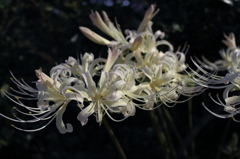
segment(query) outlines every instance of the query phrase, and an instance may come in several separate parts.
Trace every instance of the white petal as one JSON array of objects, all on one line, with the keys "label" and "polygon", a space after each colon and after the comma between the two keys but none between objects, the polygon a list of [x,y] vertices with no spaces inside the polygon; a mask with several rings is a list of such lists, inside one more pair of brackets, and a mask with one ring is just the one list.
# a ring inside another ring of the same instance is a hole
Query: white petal
[{"label": "white petal", "polygon": [[229,97],[225,99],[226,105],[230,105],[235,104],[240,102],[240,96],[231,96],[233,97]]},{"label": "white petal", "polygon": [[[126,85],[126,82],[122,80],[121,80],[119,81],[118,81],[112,85],[104,92],[103,96],[106,97],[107,97],[112,94],[115,93],[116,90],[121,88],[125,83]],[[116,92],[117,94],[115,95],[119,95],[120,94]]]},{"label": "white petal", "polygon": [[101,72],[101,74],[100,79],[98,84],[100,88],[99,92],[100,92],[101,95],[103,91],[104,93],[105,91],[106,90],[108,85],[108,81],[109,77],[108,76],[108,72]]},{"label": "white petal", "polygon": [[81,103],[83,103],[83,97],[79,94],[75,93],[71,92],[73,93],[66,93],[65,96],[66,98],[71,100],[75,100]]},{"label": "white petal", "polygon": [[89,94],[91,94],[91,96],[95,96],[93,95],[96,94],[96,89],[97,91],[96,85],[92,78],[91,74],[88,72],[87,72],[83,74],[82,75],[88,88]]},{"label": "white petal", "polygon": [[88,106],[85,108],[78,114],[77,118],[81,123],[83,127],[88,121],[88,117],[95,112],[94,111],[93,105],[94,107],[93,103],[90,103],[89,106]]},{"label": "white petal", "polygon": [[66,123],[66,127],[62,120],[62,116],[66,108],[67,104],[63,106],[59,109],[58,115],[56,117],[56,124],[58,129],[60,133],[64,134],[68,132],[72,132],[73,130],[73,129],[72,125],[68,123],[67,125]]}]

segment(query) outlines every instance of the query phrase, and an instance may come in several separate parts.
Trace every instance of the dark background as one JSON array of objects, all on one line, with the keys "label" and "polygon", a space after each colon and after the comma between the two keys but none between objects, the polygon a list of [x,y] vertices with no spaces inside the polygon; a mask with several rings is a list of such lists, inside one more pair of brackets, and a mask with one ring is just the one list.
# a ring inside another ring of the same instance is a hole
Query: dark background
[{"label": "dark background", "polygon": [[[240,41],[240,2],[234,2],[233,6],[228,5],[219,0],[162,0],[158,1],[134,0],[130,1],[116,0],[26,0],[17,1],[13,0],[0,0],[0,89],[16,88],[9,78],[11,77],[9,71],[11,70],[17,78],[22,78],[34,87],[33,81],[37,80],[34,70],[41,67],[43,71],[48,74],[51,68],[57,64],[62,63],[70,56],[77,57],[86,52],[94,53],[95,57],[106,56],[107,47],[95,44],[82,35],[77,27],[85,26],[106,37],[93,25],[89,18],[90,10],[105,10],[112,21],[116,18],[123,31],[128,28],[133,29],[137,28],[150,4],[156,4],[160,11],[154,19],[153,31],[160,30],[166,33],[166,39],[173,44],[175,50],[186,43],[190,46],[187,62],[191,65],[190,56],[207,57],[211,62],[220,58],[219,50],[225,47],[221,42],[224,33],[234,32],[239,45]],[[38,132],[30,133],[19,131],[10,126],[12,122],[0,116],[0,158],[99,158],[120,158],[104,126],[99,127],[94,118],[90,117],[89,122],[83,127],[76,118],[79,110],[73,101],[68,107],[63,118],[65,123],[71,122],[74,129],[72,133],[62,135],[58,131],[54,121],[49,126]],[[224,149],[234,133],[240,134],[240,123],[231,122],[231,119],[220,119],[207,112],[201,104],[203,102],[213,110],[219,112],[222,108],[211,101],[208,96],[208,92],[222,93],[222,90],[213,91],[208,90],[203,94],[193,98],[192,116],[193,128],[189,127],[188,103],[178,104],[173,108],[167,108],[172,117],[184,144],[188,148],[190,158],[212,158],[217,156],[219,150]],[[158,141],[149,113],[138,109],[135,115],[120,123],[116,123],[106,118],[116,135],[128,158],[164,158],[162,148]],[[17,106],[3,95],[0,99],[0,113],[13,117],[11,107]],[[166,115],[162,115],[163,119],[167,124],[172,141],[177,152],[178,158],[184,158],[171,123],[166,119]],[[36,128],[42,126],[44,122],[33,124],[16,124],[17,126],[28,129]],[[190,131],[193,132],[195,147],[193,154],[190,142]],[[35,106],[36,102],[26,101],[26,105]],[[221,153],[221,158],[227,158],[225,154]]]}]

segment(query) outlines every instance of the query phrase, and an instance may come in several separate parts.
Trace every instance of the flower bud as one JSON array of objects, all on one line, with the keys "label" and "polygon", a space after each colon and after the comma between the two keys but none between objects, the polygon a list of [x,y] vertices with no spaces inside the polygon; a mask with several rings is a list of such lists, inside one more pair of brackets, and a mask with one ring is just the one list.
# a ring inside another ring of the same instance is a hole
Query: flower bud
[{"label": "flower bud", "polygon": [[101,45],[106,45],[111,44],[109,43],[111,42],[97,34],[89,29],[85,27],[79,27],[79,28],[84,35],[89,39],[94,42]]},{"label": "flower bud", "polygon": [[141,36],[138,36],[134,41],[131,46],[130,49],[133,51],[137,50],[142,43],[143,39]]}]

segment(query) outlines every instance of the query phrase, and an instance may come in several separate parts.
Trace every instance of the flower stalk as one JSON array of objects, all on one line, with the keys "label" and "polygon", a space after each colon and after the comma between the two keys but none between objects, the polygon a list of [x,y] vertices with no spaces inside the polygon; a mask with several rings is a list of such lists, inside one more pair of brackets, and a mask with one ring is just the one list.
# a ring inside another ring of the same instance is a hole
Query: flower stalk
[{"label": "flower stalk", "polygon": [[103,124],[112,140],[118,152],[120,157],[122,158],[120,159],[127,159],[127,158],[121,146],[114,133],[114,132],[110,126],[105,118],[104,117],[102,121],[103,123]]}]

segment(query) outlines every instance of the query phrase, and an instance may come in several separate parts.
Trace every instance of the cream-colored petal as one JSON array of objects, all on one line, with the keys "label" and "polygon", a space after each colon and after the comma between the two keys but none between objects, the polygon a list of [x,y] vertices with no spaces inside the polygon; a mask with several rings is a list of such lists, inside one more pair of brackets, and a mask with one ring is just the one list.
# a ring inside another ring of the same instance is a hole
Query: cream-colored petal
[{"label": "cream-colored petal", "polygon": [[56,125],[60,133],[64,134],[68,132],[72,132],[73,130],[73,129],[72,125],[68,123],[65,125],[62,119],[62,116],[66,108],[67,104],[65,104],[65,105],[61,107],[58,111],[59,111],[56,117]]},{"label": "cream-colored petal", "polygon": [[94,105],[95,104],[91,103],[86,107],[78,114],[77,118],[80,122],[82,125],[83,127],[88,121],[88,117],[94,113],[94,107],[93,109]]}]

